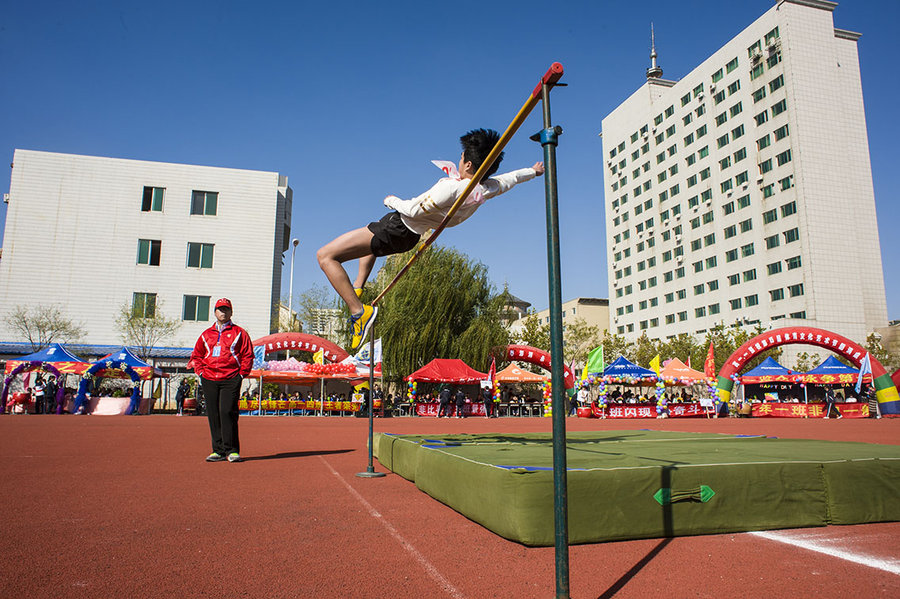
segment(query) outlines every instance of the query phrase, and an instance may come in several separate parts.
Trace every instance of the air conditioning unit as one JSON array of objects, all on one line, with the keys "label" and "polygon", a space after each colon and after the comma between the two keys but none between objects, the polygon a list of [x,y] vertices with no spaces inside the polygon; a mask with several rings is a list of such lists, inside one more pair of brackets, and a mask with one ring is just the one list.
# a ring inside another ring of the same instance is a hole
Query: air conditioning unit
[{"label": "air conditioning unit", "polygon": [[[728,190],[726,194],[727,197],[732,197],[733,193],[733,190]],[[708,206],[710,203],[710,201],[708,199],[706,203]]]},{"label": "air conditioning unit", "polygon": [[711,84],[709,89],[711,93],[716,91],[716,86],[715,84]]},{"label": "air conditioning unit", "polygon": [[750,184],[746,181],[742,183],[742,189],[746,190]]},{"label": "air conditioning unit", "polygon": [[692,211],[695,213],[698,212],[699,208],[699,205],[692,207]]},{"label": "air conditioning unit", "polygon": [[613,285],[615,287],[617,287],[619,285],[619,281],[618,280],[614,280]]},{"label": "air conditioning unit", "polygon": [[647,235],[649,236],[653,234],[654,230],[653,228],[648,228],[646,231]]},{"label": "air conditioning unit", "polygon": [[705,95],[703,91],[702,91],[697,95],[698,100],[703,100]]},{"label": "air conditioning unit", "polygon": [[761,184],[764,182],[764,178],[761,174],[757,179],[757,183],[760,184]]},{"label": "air conditioning unit", "polygon": [[678,263],[682,263],[684,259],[684,257],[680,255],[680,256],[677,257],[676,262]]},{"label": "air conditioning unit", "polygon": [[759,62],[762,58],[762,54],[761,53],[757,51],[751,56],[751,60],[754,64]]},{"label": "air conditioning unit", "polygon": [[662,225],[665,227],[667,227],[669,223],[669,222],[668,218],[667,220],[663,221]]},{"label": "air conditioning unit", "polygon": [[682,235],[678,235],[675,237],[676,243],[681,243],[682,239]]}]

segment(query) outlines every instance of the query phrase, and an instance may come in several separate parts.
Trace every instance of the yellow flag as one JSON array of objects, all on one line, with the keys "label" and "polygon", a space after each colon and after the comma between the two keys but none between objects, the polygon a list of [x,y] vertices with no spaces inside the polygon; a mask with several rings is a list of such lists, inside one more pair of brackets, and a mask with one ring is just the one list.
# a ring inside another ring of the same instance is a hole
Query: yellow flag
[{"label": "yellow flag", "polygon": [[314,363],[319,364],[324,364],[324,351],[323,349],[314,353],[313,357],[314,361]]},{"label": "yellow flag", "polygon": [[658,354],[650,361],[650,369],[654,371],[658,376],[660,372],[660,355]]},{"label": "yellow flag", "polygon": [[368,389],[369,385],[368,381],[364,381],[354,386],[354,390],[358,391],[362,389]]}]

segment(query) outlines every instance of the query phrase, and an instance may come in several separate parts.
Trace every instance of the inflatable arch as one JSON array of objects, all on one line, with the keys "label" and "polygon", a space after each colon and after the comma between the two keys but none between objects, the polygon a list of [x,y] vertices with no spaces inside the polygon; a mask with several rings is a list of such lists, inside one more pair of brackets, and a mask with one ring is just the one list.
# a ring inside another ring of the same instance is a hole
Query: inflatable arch
[{"label": "inflatable arch", "polygon": [[[783,345],[792,344],[814,345],[831,351],[845,358],[858,367],[868,351],[858,344],[842,336],[822,329],[807,327],[786,327],[761,334],[747,341],[728,358],[718,374],[718,390],[721,401],[728,402],[733,386],[733,381],[731,377],[741,371],[748,361],[762,351]],[[873,380],[880,409],[883,415],[900,416],[900,396],[892,379],[880,362],[870,356]]]},{"label": "inflatable arch", "polygon": [[125,413],[127,416],[132,414],[140,407],[141,394],[140,387],[141,379],[140,375],[125,362],[119,362],[108,361],[104,362],[98,362],[94,364],[86,371],[82,377],[73,407],[73,413],[77,414],[86,401],[87,388],[90,382],[97,378],[96,374],[102,370],[119,370],[127,374],[134,384],[130,403]]},{"label": "inflatable arch", "polygon": [[253,347],[264,346],[266,354],[274,352],[290,350],[316,352],[322,350],[326,360],[333,362],[340,362],[350,356],[345,350],[331,341],[309,334],[293,332],[283,332],[262,337],[252,342]]},{"label": "inflatable arch", "polygon": [[[551,356],[548,352],[526,345],[508,345],[504,354],[509,361],[522,361],[537,365],[549,371],[551,370]],[[569,367],[563,364],[564,387],[567,390],[574,389],[575,379],[573,374]]]},{"label": "inflatable arch", "polygon": [[44,370],[56,378],[57,390],[55,399],[56,403],[56,414],[62,413],[62,406],[65,389],[60,383],[61,372],[50,363],[35,361],[33,362],[24,362],[16,367],[5,380],[0,397],[0,413],[5,412],[6,408],[11,406],[7,406],[8,400],[9,389],[15,377],[21,373],[36,370]]}]

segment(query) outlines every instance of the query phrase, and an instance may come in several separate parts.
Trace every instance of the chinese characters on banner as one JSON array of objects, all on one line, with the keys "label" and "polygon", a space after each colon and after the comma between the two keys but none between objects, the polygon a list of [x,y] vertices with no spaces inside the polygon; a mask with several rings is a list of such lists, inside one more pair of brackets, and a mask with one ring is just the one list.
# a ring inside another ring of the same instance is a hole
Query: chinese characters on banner
[{"label": "chinese characters on banner", "polygon": [[[821,403],[805,404],[783,403],[761,403],[752,405],[752,417],[809,418],[822,418],[825,414],[825,404]],[[869,418],[869,404],[861,403],[846,403],[834,405],[844,418]]]},{"label": "chinese characters on banner", "polygon": [[[610,404],[605,408],[601,408],[595,404],[592,407],[594,417],[604,417],[604,412],[606,418],[656,418],[658,414],[656,406],[652,405],[630,404]],[[684,403],[680,404],[668,404],[669,417],[698,417],[705,416],[707,412],[704,409],[699,403]]]}]

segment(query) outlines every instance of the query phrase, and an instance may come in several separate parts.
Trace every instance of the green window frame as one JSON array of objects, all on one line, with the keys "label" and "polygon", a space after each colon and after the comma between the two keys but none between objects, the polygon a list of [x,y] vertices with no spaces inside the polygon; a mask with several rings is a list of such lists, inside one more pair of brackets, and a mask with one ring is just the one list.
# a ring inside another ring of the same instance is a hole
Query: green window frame
[{"label": "green window frame", "polygon": [[184,295],[183,300],[182,320],[189,321],[205,321],[209,320],[209,316],[210,296]]},{"label": "green window frame", "polygon": [[161,188],[148,186],[144,186],[143,189],[141,212],[159,212],[163,211],[165,188]]},{"label": "green window frame", "polygon": [[188,268],[213,269],[214,244],[192,242],[188,242],[186,265]]},{"label": "green window frame", "polygon": [[200,191],[194,190],[192,193],[190,214],[194,215],[217,216],[218,192]]},{"label": "green window frame", "polygon": [[134,292],[132,302],[132,315],[141,318],[152,318],[155,314],[157,299],[157,293],[139,292]]},{"label": "green window frame", "polygon": [[137,264],[152,266],[160,266],[161,240],[138,239]]}]

